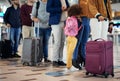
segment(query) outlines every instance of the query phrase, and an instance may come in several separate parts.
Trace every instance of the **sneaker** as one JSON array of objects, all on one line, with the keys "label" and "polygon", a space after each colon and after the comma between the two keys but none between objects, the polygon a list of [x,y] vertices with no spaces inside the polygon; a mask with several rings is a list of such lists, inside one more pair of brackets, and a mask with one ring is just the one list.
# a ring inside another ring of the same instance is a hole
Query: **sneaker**
[{"label": "sneaker", "polygon": [[80,70],[83,68],[75,61],[77,60],[72,60],[72,64],[74,67],[79,69]]},{"label": "sneaker", "polygon": [[49,63],[47,62],[51,62],[52,61],[48,59],[44,59],[44,62]]},{"label": "sneaker", "polygon": [[20,58],[21,56],[17,54],[12,55],[17,58]]},{"label": "sneaker", "polygon": [[66,66],[66,64],[62,61],[58,61],[58,65],[62,66]]},{"label": "sneaker", "polygon": [[66,74],[68,74],[72,72],[70,68],[68,69],[69,68],[65,68],[63,73]]},{"label": "sneaker", "polygon": [[53,66],[58,67],[59,66],[57,61],[53,61]]}]

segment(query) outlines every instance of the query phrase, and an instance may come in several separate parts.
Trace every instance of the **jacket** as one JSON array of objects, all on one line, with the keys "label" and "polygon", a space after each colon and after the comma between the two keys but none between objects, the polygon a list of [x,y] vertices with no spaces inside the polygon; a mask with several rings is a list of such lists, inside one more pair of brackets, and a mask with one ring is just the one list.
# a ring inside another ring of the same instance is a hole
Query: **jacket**
[{"label": "jacket", "polygon": [[20,14],[20,10],[19,6],[16,10],[13,6],[13,4],[11,7],[7,8],[7,9],[4,15],[4,20],[5,24],[9,23],[10,24],[12,28],[17,28],[21,27],[21,21]]},{"label": "jacket", "polygon": [[[91,14],[91,17],[95,17],[96,16],[96,14],[100,13],[103,16],[109,19],[110,20],[112,19],[112,10],[111,10],[111,4],[110,4],[110,0],[107,0],[106,7],[104,3],[104,0],[89,0],[89,9]],[[108,9],[108,12],[107,12],[106,8]],[[108,13],[108,14],[107,14]],[[109,15],[109,16],[108,16]]]},{"label": "jacket", "polygon": [[[47,12],[51,13],[50,14],[49,20],[49,24],[52,25],[59,24],[61,17],[62,11],[61,7],[62,7],[60,0],[48,0],[47,3]],[[67,9],[69,6],[69,5],[67,0],[64,1],[66,1]]]},{"label": "jacket", "polygon": [[82,17],[86,16],[84,17],[91,17],[90,14],[89,7],[88,3],[89,5],[89,0],[79,0],[79,5],[81,9],[81,12],[80,16]]}]

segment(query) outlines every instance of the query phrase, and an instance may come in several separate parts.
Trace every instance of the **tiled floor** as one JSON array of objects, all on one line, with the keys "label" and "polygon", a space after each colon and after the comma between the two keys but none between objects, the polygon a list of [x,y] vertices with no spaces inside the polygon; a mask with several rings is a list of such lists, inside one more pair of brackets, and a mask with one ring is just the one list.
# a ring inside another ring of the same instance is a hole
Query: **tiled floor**
[{"label": "tiled floor", "polygon": [[[85,71],[86,72],[84,68],[82,69],[84,70],[75,70],[75,69],[71,72],[66,73],[65,71],[65,67],[57,67],[59,68],[54,67],[49,63],[50,64],[44,63],[43,62],[39,65],[41,66],[36,66],[32,67],[28,66],[23,66],[21,63],[21,59],[15,58],[4,59],[0,59],[0,81],[120,81],[120,54],[119,56],[120,51],[118,49],[120,48],[118,45],[117,48],[114,44],[114,70],[115,76],[113,77],[109,76],[108,78],[105,78],[101,76],[97,76],[97,77],[91,75],[87,76],[85,75]],[[64,73],[63,74],[63,76],[50,76],[49,73],[50,73],[53,72],[57,74],[55,75],[60,74]],[[52,52],[51,50],[52,48],[50,44],[49,49],[50,47],[49,51],[50,57],[48,58],[53,59],[51,58],[52,56]],[[64,50],[64,62],[66,55],[65,57],[66,50]],[[21,55],[21,47],[20,45],[19,52]]]}]

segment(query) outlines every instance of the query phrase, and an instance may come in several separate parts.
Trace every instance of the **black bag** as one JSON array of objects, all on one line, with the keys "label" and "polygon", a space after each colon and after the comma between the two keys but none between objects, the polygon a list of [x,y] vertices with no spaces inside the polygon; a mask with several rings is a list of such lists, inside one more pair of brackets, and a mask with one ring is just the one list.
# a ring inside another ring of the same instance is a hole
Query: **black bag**
[{"label": "black bag", "polygon": [[1,41],[0,42],[0,57],[3,58],[8,58],[12,56],[12,50],[11,41],[9,40],[3,40]]}]

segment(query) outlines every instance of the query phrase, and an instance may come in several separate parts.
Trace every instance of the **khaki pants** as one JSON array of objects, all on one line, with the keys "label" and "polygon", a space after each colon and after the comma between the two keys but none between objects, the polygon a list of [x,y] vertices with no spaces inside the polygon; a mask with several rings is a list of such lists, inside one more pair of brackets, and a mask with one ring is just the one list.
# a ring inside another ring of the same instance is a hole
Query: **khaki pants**
[{"label": "khaki pants", "polygon": [[53,51],[53,59],[52,57],[53,61],[62,61],[63,59],[63,51],[64,47],[65,37],[63,29],[64,25],[64,22],[60,22],[59,24],[55,25],[51,25],[52,30],[54,38]]},{"label": "khaki pants", "polygon": [[76,37],[68,36],[67,39],[67,65],[66,66],[68,69],[71,68],[72,64],[72,61],[73,53],[77,43],[77,38]]},{"label": "khaki pants", "polygon": [[34,37],[34,27],[30,27],[30,26],[23,25],[22,29],[23,39],[29,37]]}]

